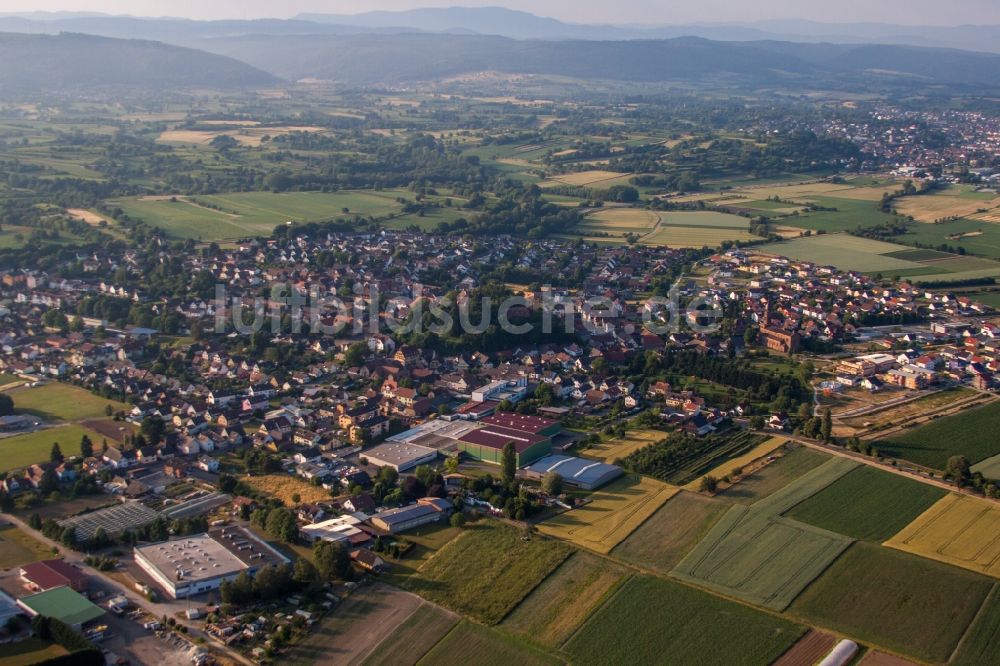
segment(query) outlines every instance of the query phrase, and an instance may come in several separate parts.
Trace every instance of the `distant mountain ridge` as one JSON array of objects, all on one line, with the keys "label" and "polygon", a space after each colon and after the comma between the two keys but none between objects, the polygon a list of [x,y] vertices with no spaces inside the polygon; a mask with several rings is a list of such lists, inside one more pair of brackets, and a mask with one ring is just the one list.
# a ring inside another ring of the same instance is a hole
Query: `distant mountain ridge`
[{"label": "distant mountain ridge", "polygon": [[666,39],[688,36],[724,41],[758,41],[767,40],[801,42],[872,43],[951,48],[1000,53],[1000,25],[966,25],[950,27],[912,26],[872,23],[831,24],[802,20],[771,20],[748,23],[707,23],[654,26],[578,24],[500,7],[448,7],[415,9],[404,11],[375,11],[352,15],[340,14],[304,13],[289,19],[228,20],[202,21],[168,17],[148,18],[87,13],[53,12],[0,13],[0,32],[46,33],[73,32],[120,38],[148,39],[183,45],[197,39],[265,34],[273,35],[326,34],[391,34],[413,32],[491,35],[522,39],[611,41],[646,39]]},{"label": "distant mountain ridge", "polygon": [[628,81],[697,81],[708,77],[731,76],[746,84],[801,83],[816,85],[823,81],[847,84],[871,80],[902,84],[949,84],[997,89],[1000,85],[1000,55],[905,46],[810,44],[771,41],[749,42],[722,42],[690,37],[665,40],[605,41],[566,40],[562,41],[518,40],[492,36],[462,35],[397,34],[391,35],[300,36],[293,39],[262,35],[206,40],[197,44],[201,48],[242,60],[287,79],[316,78],[357,85],[411,83],[486,71]]},{"label": "distant mountain ridge", "polygon": [[201,87],[222,89],[270,85],[279,81],[276,77],[245,63],[223,56],[193,49],[142,40],[124,40],[78,34],[40,35],[0,33],[0,95],[23,93],[51,93],[109,87],[127,87],[131,89],[152,89]]}]

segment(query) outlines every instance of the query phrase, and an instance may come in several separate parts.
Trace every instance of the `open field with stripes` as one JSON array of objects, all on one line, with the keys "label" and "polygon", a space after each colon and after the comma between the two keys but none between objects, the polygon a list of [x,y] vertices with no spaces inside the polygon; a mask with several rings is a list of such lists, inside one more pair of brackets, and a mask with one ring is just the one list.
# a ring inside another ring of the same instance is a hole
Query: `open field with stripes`
[{"label": "open field with stripes", "polygon": [[1000,504],[963,495],[948,494],[923,513],[886,542],[887,546],[994,577],[1000,578]]},{"label": "open field with stripes", "polygon": [[673,576],[776,610],[782,610],[852,542],[850,538],[782,517],[782,513],[854,469],[857,464],[840,458],[829,460],[780,491],[752,505],[732,507],[672,572]]},{"label": "open field with stripes", "polygon": [[545,520],[537,526],[540,532],[600,553],[607,553],[622,541],[678,491],[676,487],[651,479],[629,475],[621,478],[587,496],[588,503]]}]

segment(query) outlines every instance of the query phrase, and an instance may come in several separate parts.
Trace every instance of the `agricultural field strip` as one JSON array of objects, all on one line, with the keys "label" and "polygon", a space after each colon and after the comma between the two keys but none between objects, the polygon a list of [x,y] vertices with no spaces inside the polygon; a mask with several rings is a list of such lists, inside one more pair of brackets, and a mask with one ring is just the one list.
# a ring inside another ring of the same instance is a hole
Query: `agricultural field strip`
[{"label": "agricultural field strip", "polygon": [[787,607],[802,589],[818,575],[852,542],[850,538],[782,517],[783,513],[857,467],[858,463],[837,457],[812,470],[781,490],[749,506],[733,506],[670,574],[675,577],[779,611]]},{"label": "agricultural field strip", "polygon": [[718,478],[731,474],[736,470],[770,454],[789,441],[783,437],[774,437],[758,445],[747,453],[722,463],[697,479],[681,487],[686,490],[695,491],[699,489],[701,479],[705,476],[714,476]]},{"label": "agricultural field strip", "polygon": [[[538,524],[539,532],[564,540],[605,555],[626,538],[669,499],[679,492],[679,488],[640,476],[638,485],[632,485],[629,479],[617,481],[592,495],[590,504],[565,512]],[[635,494],[634,498],[627,497],[626,493]]]},{"label": "agricultural field strip", "polygon": [[937,502],[883,545],[970,570],[1000,579],[1000,504],[963,495],[949,494]]}]

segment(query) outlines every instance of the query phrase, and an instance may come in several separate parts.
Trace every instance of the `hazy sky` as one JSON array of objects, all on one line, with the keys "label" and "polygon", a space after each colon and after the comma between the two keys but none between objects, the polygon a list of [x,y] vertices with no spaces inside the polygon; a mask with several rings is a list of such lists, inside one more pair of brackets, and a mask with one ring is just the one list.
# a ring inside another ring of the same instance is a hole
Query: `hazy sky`
[{"label": "hazy sky", "polygon": [[612,23],[675,24],[694,22],[750,21],[779,18],[797,18],[833,22],[869,21],[921,25],[943,25],[1000,23],[1000,3],[996,0],[802,0],[430,0],[234,0],[0,0],[0,12],[39,11],[94,11],[149,16],[184,16],[192,18],[233,18],[288,17],[300,12],[355,13],[376,9],[397,10],[429,6],[481,6],[500,5],[579,23],[607,22]]}]

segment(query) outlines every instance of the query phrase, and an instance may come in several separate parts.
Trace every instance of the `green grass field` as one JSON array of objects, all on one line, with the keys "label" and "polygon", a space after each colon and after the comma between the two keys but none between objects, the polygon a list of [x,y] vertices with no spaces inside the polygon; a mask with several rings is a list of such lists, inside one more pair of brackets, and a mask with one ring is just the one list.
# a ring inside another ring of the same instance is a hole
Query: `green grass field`
[{"label": "green grass field", "polygon": [[725,512],[728,504],[698,494],[682,491],[670,499],[625,540],[612,550],[612,555],[626,561],[667,574],[708,531]]},{"label": "green grass field", "polygon": [[30,388],[21,387],[7,392],[14,401],[16,410],[29,412],[49,420],[76,421],[84,419],[104,417],[107,405],[111,405],[114,410],[130,410],[131,406],[101,397],[82,388],[62,383],[54,382],[40,387]]},{"label": "green grass field", "polygon": [[875,201],[856,200],[826,196],[811,196],[807,197],[791,197],[795,200],[808,200],[827,208],[836,208],[836,211],[819,211],[779,219],[781,224],[830,233],[842,232],[860,227],[875,226],[893,220],[892,216],[880,211]]},{"label": "green grass field", "polygon": [[51,550],[44,545],[16,527],[10,526],[0,528],[0,569],[7,570],[53,556]]},{"label": "green grass field", "polygon": [[810,471],[783,489],[750,506],[734,506],[716,523],[708,533],[684,558],[672,572],[672,576],[775,610],[782,610],[850,544],[850,538],[781,517],[782,513],[826,487],[855,468],[857,463],[836,457]]},{"label": "green grass field", "polygon": [[[301,222],[359,215],[366,216],[381,216],[399,211],[401,206],[395,199],[402,196],[412,200],[412,193],[398,190],[380,191],[348,191],[333,193],[311,192],[278,193],[262,192],[250,192],[213,195],[199,195],[187,200],[172,201],[168,198],[131,198],[108,202],[114,206],[120,206],[127,214],[162,228],[172,237],[211,240],[231,239],[269,233],[276,227],[290,220]],[[217,206],[222,210],[215,210],[209,206]],[[344,208],[350,209],[348,214],[343,213]]]},{"label": "green grass field", "polygon": [[857,542],[796,600],[789,612],[817,624],[846,634],[862,641],[876,644],[929,662],[946,662],[994,583],[987,577],[872,544]]},{"label": "green grass field", "polygon": [[625,577],[626,571],[623,567],[586,552],[577,552],[565,561],[508,615],[500,625],[502,629],[552,648],[558,648],[590,614],[616,587]]},{"label": "green grass field", "polygon": [[426,666],[465,666],[473,663],[485,666],[509,666],[513,664],[528,666],[544,666],[550,664],[561,664],[560,660],[527,643],[493,630],[469,622],[463,621],[453,629],[431,650],[417,663]]},{"label": "green grass field", "polygon": [[945,490],[867,466],[856,469],[795,507],[784,515],[796,520],[857,539],[881,542],[894,535],[947,493]]},{"label": "green grass field", "polygon": [[721,493],[719,497],[741,503],[750,504],[766,497],[779,490],[809,471],[823,464],[829,457],[823,454],[803,447],[793,449],[768,465],[744,478]]},{"label": "green grass field", "polygon": [[[798,261],[806,261],[824,265],[832,265],[840,269],[870,273],[878,271],[888,274],[901,270],[924,268],[921,264],[892,257],[888,255],[901,249],[899,245],[843,234],[822,234],[762,245],[755,249],[762,252],[785,256]],[[782,219],[782,224],[788,222]]]},{"label": "green grass field", "polygon": [[79,446],[84,433],[99,447],[103,437],[95,431],[76,425],[70,424],[0,439],[0,471],[9,471],[23,468],[33,464],[49,460],[53,443],[57,441],[64,456],[79,455]]},{"label": "green grass field", "polygon": [[419,568],[419,575],[406,578],[405,587],[430,600],[452,609],[484,624],[497,624],[539,583],[573,552],[571,547],[562,543],[538,537],[523,542],[520,532],[503,523],[484,521],[469,527],[457,538],[449,542]]},{"label": "green grass field", "polygon": [[637,576],[627,581],[581,628],[563,647],[574,663],[581,665],[630,664],[697,664],[701,666],[746,666],[771,663],[804,633],[804,628],[786,620],[659,578]]},{"label": "green grass field", "polygon": [[1000,638],[1000,588],[995,586],[963,640],[954,658],[950,663],[954,666],[979,666],[995,660],[997,653],[997,642]]},{"label": "green grass field", "polygon": [[955,455],[963,455],[973,464],[1000,453],[1000,440],[996,436],[996,424],[1000,422],[1000,400],[982,407],[939,419],[876,443],[876,447],[882,455],[905,459],[921,465],[943,470],[949,457]]}]

